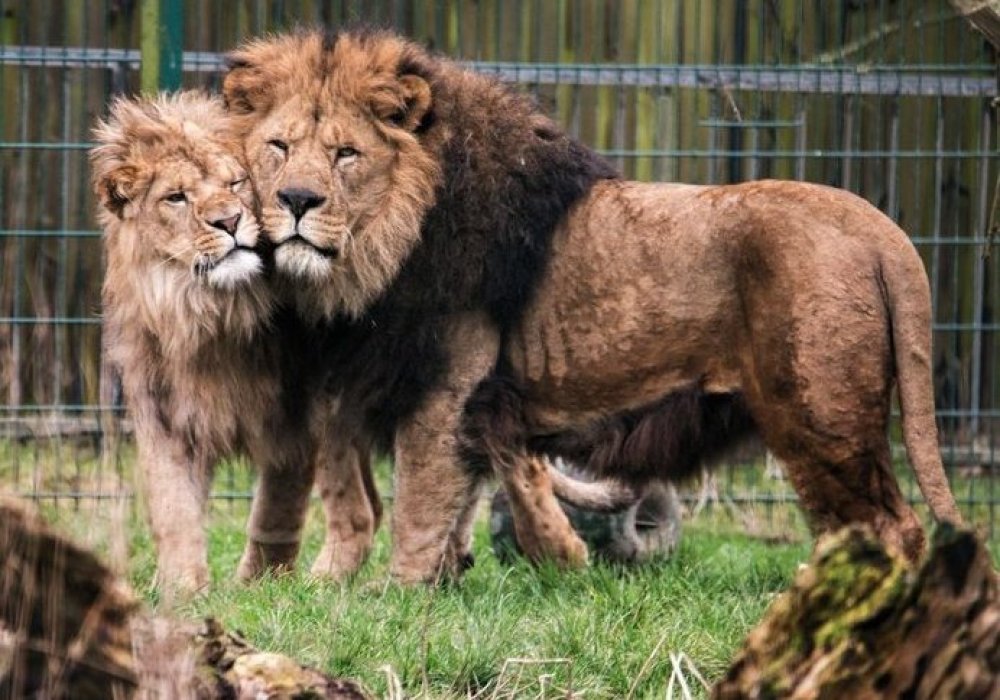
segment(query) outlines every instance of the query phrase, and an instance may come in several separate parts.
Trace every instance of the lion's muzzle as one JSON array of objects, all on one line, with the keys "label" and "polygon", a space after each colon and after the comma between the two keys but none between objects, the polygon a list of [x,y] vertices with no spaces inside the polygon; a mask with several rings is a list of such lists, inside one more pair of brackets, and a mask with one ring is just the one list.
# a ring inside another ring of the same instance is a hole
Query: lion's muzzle
[{"label": "lion's muzzle", "polygon": [[277,191],[277,197],[282,207],[287,209],[293,216],[297,222],[311,209],[317,208],[325,202],[326,198],[309,189],[303,188],[288,188]]},{"label": "lion's muzzle", "polygon": [[241,214],[239,212],[234,215],[224,218],[215,219],[209,222],[211,226],[227,233],[230,235],[235,237],[239,222],[241,218]]},{"label": "lion's muzzle", "polygon": [[297,232],[291,236],[283,240],[278,246],[280,248],[286,246],[294,246],[298,245],[305,246],[321,256],[328,259],[333,260],[339,257],[340,251],[338,247],[331,246],[329,247],[322,247],[314,243]]}]

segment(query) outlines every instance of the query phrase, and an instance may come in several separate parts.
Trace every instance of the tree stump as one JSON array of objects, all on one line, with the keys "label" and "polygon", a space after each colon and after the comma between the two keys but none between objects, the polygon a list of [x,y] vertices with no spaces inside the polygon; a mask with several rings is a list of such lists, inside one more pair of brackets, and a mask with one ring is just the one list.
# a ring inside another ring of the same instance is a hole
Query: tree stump
[{"label": "tree stump", "polygon": [[131,649],[130,619],[139,606],[129,591],[93,554],[52,532],[38,516],[10,498],[0,500],[0,552],[4,552],[0,569],[0,697],[91,698],[131,697],[139,681]]},{"label": "tree stump", "polygon": [[[560,504],[575,530],[587,544],[590,552],[598,558],[612,562],[633,564],[671,555],[680,541],[682,509],[676,490],[671,484],[656,482],[651,484],[643,498],[635,505],[617,513],[603,513],[587,512],[566,504]],[[506,494],[499,489],[491,502],[490,530],[493,550],[502,561],[509,562],[521,552],[516,540],[512,516]],[[574,478],[585,479],[580,473],[569,471]]]},{"label": "tree stump", "polygon": [[715,687],[713,697],[722,700],[738,698],[828,698],[877,699],[1000,698],[1000,608],[997,579],[988,554],[973,533],[942,524],[934,534],[930,552],[919,570],[909,570],[903,560],[889,555],[870,533],[853,527],[821,540],[810,565],[800,572],[791,588],[773,603],[762,622],[752,631],[727,674]]},{"label": "tree stump", "polygon": [[94,700],[138,698],[175,698],[248,700],[265,697],[270,700],[315,699],[363,700],[367,697],[355,682],[330,677],[284,656],[258,651],[237,633],[227,632],[212,619],[200,625],[146,615],[127,587],[91,553],[48,528],[43,520],[14,499],[0,499],[0,551],[4,554],[0,569],[0,698],[45,698],[49,700]]}]

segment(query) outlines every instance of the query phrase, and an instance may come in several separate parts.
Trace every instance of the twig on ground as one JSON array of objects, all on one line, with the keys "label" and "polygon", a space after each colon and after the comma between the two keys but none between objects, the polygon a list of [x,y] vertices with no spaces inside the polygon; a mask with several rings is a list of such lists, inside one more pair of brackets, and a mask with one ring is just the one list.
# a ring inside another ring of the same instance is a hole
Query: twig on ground
[{"label": "twig on ground", "polygon": [[639,684],[642,679],[648,672],[659,652],[666,640],[668,632],[664,632],[661,636],[644,662],[639,672],[633,680],[625,700],[631,700],[634,696]]},{"label": "twig on ground", "polygon": [[683,652],[670,652],[669,657],[672,669],[667,688],[667,700],[672,700],[675,686],[679,688],[682,700],[692,700],[694,696],[688,684],[684,665],[688,666],[688,671],[701,685],[704,690],[709,691],[711,688],[689,657]]},{"label": "twig on ground", "polygon": [[[564,665],[567,670],[567,681],[566,698],[578,697],[573,693],[572,670],[572,659],[559,657],[534,659],[513,657],[505,659],[500,672],[497,677],[491,700],[497,700],[502,697],[520,697],[516,694],[519,689],[524,668],[528,666],[553,665]],[[510,693],[501,696],[500,693],[503,687],[501,683],[510,667],[517,667],[517,673]],[[552,678],[552,674],[543,674],[538,679],[540,686],[544,677]]]},{"label": "twig on ground", "polygon": [[386,700],[404,700],[405,696],[401,682],[391,665],[387,664],[380,667],[379,671],[385,674],[387,690]]}]

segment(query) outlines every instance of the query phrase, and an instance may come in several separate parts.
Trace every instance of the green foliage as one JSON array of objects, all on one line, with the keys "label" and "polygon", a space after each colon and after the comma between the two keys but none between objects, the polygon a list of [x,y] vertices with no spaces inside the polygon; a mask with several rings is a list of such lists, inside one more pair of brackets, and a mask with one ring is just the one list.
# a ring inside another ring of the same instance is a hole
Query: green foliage
[{"label": "green foliage", "polygon": [[[155,554],[139,500],[127,499],[39,501],[46,517],[81,543],[94,548],[153,606],[189,619],[214,616],[228,629],[241,630],[257,648],[287,654],[332,673],[358,678],[379,696],[387,694],[392,673],[408,694],[435,697],[564,697],[567,687],[591,697],[625,697],[634,688],[636,697],[663,697],[671,673],[670,652],[684,652],[709,681],[720,676],[748,631],[755,626],[776,594],[785,589],[810,549],[797,511],[791,503],[715,503],[686,524],[679,549],[672,559],[629,570],[600,564],[582,572],[561,572],[552,567],[504,566],[491,553],[485,519],[478,525],[474,549],[477,561],[460,584],[435,589],[399,587],[388,580],[389,536],[386,526],[379,533],[371,560],[354,579],[342,585],[316,581],[302,573],[243,586],[233,577],[243,547],[248,500],[215,500],[209,520],[209,553],[213,582],[212,591],[171,611],[165,610],[153,586]],[[131,459],[125,459],[121,473],[101,471],[99,464],[85,458],[60,474],[82,492],[106,489],[111,481],[129,483]],[[0,477],[14,481],[19,452],[24,472],[57,455],[20,453],[20,448],[0,440]],[[783,496],[789,486],[762,478],[756,469],[729,475],[736,491]],[[243,494],[249,489],[253,472],[239,464],[219,469],[215,492]],[[304,573],[317,553],[323,536],[321,507],[315,502],[309,518],[301,560]],[[376,472],[381,491],[388,494],[389,470],[383,463]],[[995,563],[1000,563],[1000,542],[991,542]],[[58,480],[38,487],[53,490],[61,486]]]},{"label": "green foliage", "polygon": [[[210,592],[172,611],[184,617],[215,616],[226,628],[240,630],[258,648],[284,653],[333,673],[358,678],[380,696],[387,692],[387,665],[409,695],[422,692],[431,697],[466,697],[483,691],[483,697],[555,696],[569,688],[592,697],[624,697],[637,680],[637,697],[664,692],[670,674],[669,651],[684,651],[709,679],[719,675],[748,630],[756,623],[775,594],[785,588],[808,551],[806,544],[767,545],[740,535],[715,533],[705,526],[689,528],[674,559],[630,570],[598,565],[582,572],[563,572],[549,566],[503,565],[491,554],[484,524],[478,528],[475,549],[477,562],[460,584],[437,588],[401,588],[387,579],[388,531],[382,530],[372,559],[353,580],[343,585],[315,581],[303,574],[266,579],[249,587],[233,581],[232,574],[242,548],[243,513],[220,512],[213,517],[210,545],[214,584]],[[153,566],[149,541],[134,537],[130,570],[136,587],[152,604],[158,601],[150,586]],[[319,508],[312,515],[303,557],[304,569],[320,546]]]}]

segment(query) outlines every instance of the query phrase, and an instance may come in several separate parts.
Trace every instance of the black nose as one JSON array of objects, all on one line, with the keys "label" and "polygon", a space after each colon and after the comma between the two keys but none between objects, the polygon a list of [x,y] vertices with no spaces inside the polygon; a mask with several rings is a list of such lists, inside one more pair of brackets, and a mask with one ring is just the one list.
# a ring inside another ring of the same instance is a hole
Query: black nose
[{"label": "black nose", "polygon": [[299,188],[289,188],[278,191],[277,196],[279,200],[292,214],[298,221],[308,210],[319,206],[325,201],[325,197],[321,196],[310,190]]},{"label": "black nose", "polygon": [[218,229],[225,231],[231,235],[235,235],[241,216],[240,212],[227,218],[218,219],[210,222],[210,225]]}]

